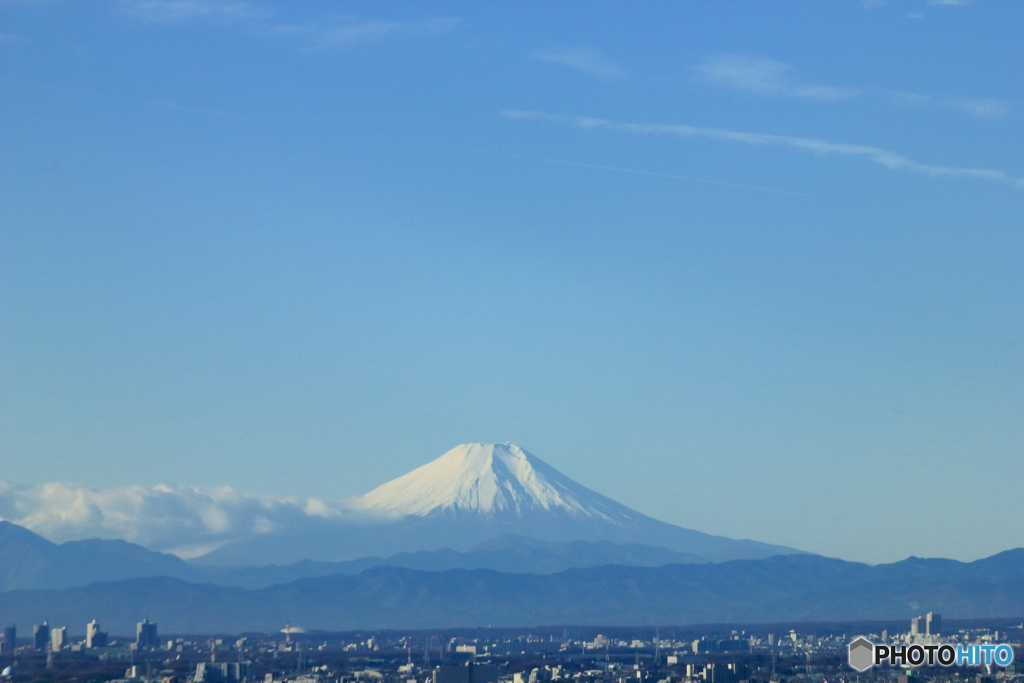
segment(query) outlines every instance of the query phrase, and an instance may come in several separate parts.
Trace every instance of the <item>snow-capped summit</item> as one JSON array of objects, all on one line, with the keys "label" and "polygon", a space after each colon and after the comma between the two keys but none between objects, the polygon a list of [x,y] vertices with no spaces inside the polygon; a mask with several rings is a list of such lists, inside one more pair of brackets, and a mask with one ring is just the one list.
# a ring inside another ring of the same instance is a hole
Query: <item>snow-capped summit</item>
[{"label": "snow-capped summit", "polygon": [[628,509],[575,482],[515,444],[468,443],[457,446],[433,461],[378,487],[355,501],[355,506],[366,510],[398,515],[424,516],[443,511],[520,515],[542,511],[553,513],[559,512],[582,518],[592,518],[614,523],[629,523]]},{"label": "snow-capped summit", "polygon": [[278,563],[285,564],[302,560],[335,561],[445,548],[465,553],[478,545],[515,537],[545,542],[604,541],[620,544],[640,544],[673,550],[713,561],[762,557],[799,551],[788,548],[710,535],[657,520],[586,488],[515,444],[468,443],[455,447],[438,458],[349,502],[343,514],[306,519],[303,524],[251,536],[227,545],[202,557],[203,563],[229,565]]}]

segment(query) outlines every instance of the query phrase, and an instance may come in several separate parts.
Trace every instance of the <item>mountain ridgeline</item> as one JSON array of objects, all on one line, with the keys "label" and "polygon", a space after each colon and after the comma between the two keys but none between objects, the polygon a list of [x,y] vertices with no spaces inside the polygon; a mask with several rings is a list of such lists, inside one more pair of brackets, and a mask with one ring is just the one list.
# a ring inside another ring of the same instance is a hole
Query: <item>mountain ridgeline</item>
[{"label": "mountain ridgeline", "polygon": [[646,545],[577,541],[560,543],[510,536],[492,539],[467,552],[459,552],[449,548],[395,554],[387,558],[369,557],[343,562],[323,562],[304,560],[283,566],[277,565],[224,567],[191,564],[173,555],[155,552],[127,542],[95,539],[55,544],[28,530],[6,521],[0,521],[0,591],[76,587],[102,581],[114,581],[127,578],[164,576],[188,581],[254,589],[309,578],[340,574],[353,575],[374,567],[387,566],[427,571],[445,571],[451,569],[489,569],[506,572],[548,574],[570,569],[605,565],[658,566],[673,563],[699,563],[709,561],[701,557]]},{"label": "mountain ridgeline", "polygon": [[139,578],[59,590],[11,591],[0,595],[0,611],[7,622],[79,625],[96,618],[114,633],[132,633],[136,622],[144,616],[159,623],[165,633],[237,633],[250,630],[275,631],[288,621],[310,630],[471,627],[483,625],[522,626],[531,618],[533,624],[628,625],[906,619],[919,614],[922,607],[956,617],[1018,617],[1024,613],[1024,549],[1015,549],[974,563],[914,558],[891,564],[871,566],[806,554],[702,564],[672,564],[659,567],[604,566],[569,570],[548,575],[507,573],[481,569],[427,572],[395,567],[378,567],[355,574],[302,579],[255,590],[195,583],[164,577]]},{"label": "mountain ridgeline", "polygon": [[959,618],[1024,615],[1024,548],[970,563],[916,558],[876,567],[817,556],[790,548],[709,535],[655,520],[582,486],[513,444],[465,444],[347,504],[351,514],[305,520],[302,525],[248,535],[190,562],[120,540],[69,541],[59,545],[10,522],[0,520],[0,615],[7,622],[84,624],[95,617],[117,632],[128,632],[141,617],[159,622],[164,632],[199,633],[275,630],[288,620],[312,629],[413,628],[524,624],[530,613],[537,624],[623,625],[722,622],[896,619],[914,615],[924,606]]},{"label": "mountain ridgeline", "polygon": [[352,574],[381,565],[436,571],[457,568],[547,574],[569,569],[612,564],[647,566],[757,558],[802,552],[791,548],[710,535],[658,521],[584,487],[514,444],[464,444],[344,505],[335,505],[344,513],[328,517],[307,516],[269,532],[244,534],[210,553],[189,562],[122,541],[93,539],[55,544],[9,522],[0,521],[0,590],[74,587],[96,581],[148,576],[162,576],[250,588],[338,573]]}]

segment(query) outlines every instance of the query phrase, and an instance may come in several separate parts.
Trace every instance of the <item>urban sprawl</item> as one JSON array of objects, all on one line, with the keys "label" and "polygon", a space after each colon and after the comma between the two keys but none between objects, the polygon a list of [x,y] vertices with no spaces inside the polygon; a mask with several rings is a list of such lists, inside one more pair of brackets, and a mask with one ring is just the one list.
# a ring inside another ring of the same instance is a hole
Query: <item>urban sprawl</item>
[{"label": "urban sprawl", "polygon": [[85,625],[85,637],[71,638],[68,627],[39,623],[20,639],[16,625],[5,627],[0,663],[4,683],[535,683],[558,680],[573,683],[845,683],[940,681],[967,683],[1024,683],[1017,665],[906,669],[883,666],[859,674],[847,665],[847,644],[860,635],[878,644],[1005,643],[1021,648],[1022,625],[1006,623],[952,622],[944,629],[940,615],[929,613],[911,620],[909,627],[874,628],[858,625],[831,628],[826,624],[796,626],[637,628],[485,628],[428,632],[373,631],[342,633],[309,632],[288,625],[277,634],[247,633],[234,636],[160,636],[157,623],[138,622],[134,638],[112,637],[95,620]]}]

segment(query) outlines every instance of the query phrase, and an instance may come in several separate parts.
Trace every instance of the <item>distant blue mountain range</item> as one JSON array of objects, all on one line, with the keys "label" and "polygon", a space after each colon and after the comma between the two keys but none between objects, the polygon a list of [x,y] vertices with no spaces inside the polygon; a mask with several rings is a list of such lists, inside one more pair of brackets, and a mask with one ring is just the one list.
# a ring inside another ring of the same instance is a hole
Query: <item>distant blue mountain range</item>
[{"label": "distant blue mountain range", "polygon": [[305,560],[282,566],[274,565],[223,567],[189,563],[173,555],[151,551],[125,541],[94,539],[57,544],[10,522],[0,521],[0,590],[64,588],[86,585],[95,582],[154,576],[165,576],[189,581],[247,588],[259,588],[300,579],[339,574],[354,574],[380,565],[430,571],[454,569],[493,569],[507,572],[549,574],[567,569],[604,565],[659,566],[672,563],[696,563],[709,561],[699,556],[647,545],[576,541],[560,543],[522,537],[508,536],[492,539],[467,552],[458,552],[449,548],[401,553],[387,558],[371,557],[341,562],[321,562]]},{"label": "distant blue mountain range", "polygon": [[[73,633],[94,617],[115,633],[130,633],[142,618],[158,622],[163,633],[237,633],[250,630],[275,631],[287,622],[310,629],[421,628],[492,625],[519,626],[532,619],[533,624],[636,625],[726,622],[828,621],[905,618],[930,610],[955,618],[1024,616],[1024,549],[1015,549],[975,562],[912,558],[892,564],[873,566],[805,554],[701,564],[668,564],[656,567],[610,565],[568,569],[548,574],[501,572],[490,569],[455,569],[428,571],[381,565],[356,573],[303,578],[255,589],[216,585],[203,573],[197,581],[161,575],[108,581],[64,589],[12,590],[0,594],[0,621],[68,625]],[[12,572],[8,552],[33,539],[13,524],[0,525],[0,564],[11,577],[26,576],[27,564]],[[128,558],[139,558],[138,551],[117,543],[108,547]],[[180,561],[166,565],[186,572],[205,572]],[[70,568],[34,565],[56,577]],[[141,563],[155,573],[163,559],[151,558]],[[88,552],[104,547],[109,542],[89,543]],[[76,544],[69,551],[89,554]]]}]

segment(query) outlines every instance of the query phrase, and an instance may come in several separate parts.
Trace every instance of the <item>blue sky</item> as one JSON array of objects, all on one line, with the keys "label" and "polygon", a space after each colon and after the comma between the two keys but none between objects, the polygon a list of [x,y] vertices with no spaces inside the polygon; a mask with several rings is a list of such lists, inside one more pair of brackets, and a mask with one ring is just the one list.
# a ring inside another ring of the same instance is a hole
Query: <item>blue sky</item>
[{"label": "blue sky", "polygon": [[99,487],[173,483],[326,498],[356,496],[467,441],[514,441],[585,485],[658,518],[702,531],[793,546],[848,559],[879,562],[917,555],[973,559],[1024,544],[1024,266],[1023,4],[1006,2],[736,3],[276,3],[185,0],[80,3],[10,0],[2,3],[0,310],[0,478],[26,486],[64,480]]}]

